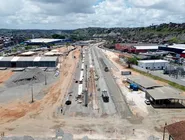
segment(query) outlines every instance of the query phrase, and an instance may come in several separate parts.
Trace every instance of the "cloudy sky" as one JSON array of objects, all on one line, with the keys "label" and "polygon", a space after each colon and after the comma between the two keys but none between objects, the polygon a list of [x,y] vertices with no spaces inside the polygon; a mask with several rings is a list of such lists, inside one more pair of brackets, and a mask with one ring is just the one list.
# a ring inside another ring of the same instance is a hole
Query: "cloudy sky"
[{"label": "cloudy sky", "polygon": [[1,0],[0,9],[0,28],[10,28],[19,29],[17,28],[26,29],[73,29],[87,27],[130,27],[147,26],[152,24],[156,24],[174,22],[180,23],[185,22],[185,0]]}]

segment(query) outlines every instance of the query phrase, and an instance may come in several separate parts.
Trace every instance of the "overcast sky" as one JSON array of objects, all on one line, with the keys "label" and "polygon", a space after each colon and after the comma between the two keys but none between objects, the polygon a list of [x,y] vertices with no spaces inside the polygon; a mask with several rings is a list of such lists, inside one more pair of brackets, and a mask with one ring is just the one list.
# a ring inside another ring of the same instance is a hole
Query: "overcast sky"
[{"label": "overcast sky", "polygon": [[72,29],[88,27],[130,27],[147,26],[152,24],[156,24],[173,22],[180,23],[185,22],[185,0],[1,0],[0,9],[0,28],[28,29]]}]

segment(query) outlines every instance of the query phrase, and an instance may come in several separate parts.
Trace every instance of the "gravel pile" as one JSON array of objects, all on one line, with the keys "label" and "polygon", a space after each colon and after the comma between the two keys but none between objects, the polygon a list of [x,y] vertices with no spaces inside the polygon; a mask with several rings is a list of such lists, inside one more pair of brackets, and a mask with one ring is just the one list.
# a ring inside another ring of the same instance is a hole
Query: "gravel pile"
[{"label": "gravel pile", "polygon": [[23,85],[30,84],[30,86],[33,82],[33,84],[38,83],[40,83],[44,81],[45,79],[45,73],[42,69],[38,68],[33,68],[35,69],[30,69],[32,70],[22,72],[14,76],[8,81],[7,81],[6,85],[9,87],[11,87]]}]

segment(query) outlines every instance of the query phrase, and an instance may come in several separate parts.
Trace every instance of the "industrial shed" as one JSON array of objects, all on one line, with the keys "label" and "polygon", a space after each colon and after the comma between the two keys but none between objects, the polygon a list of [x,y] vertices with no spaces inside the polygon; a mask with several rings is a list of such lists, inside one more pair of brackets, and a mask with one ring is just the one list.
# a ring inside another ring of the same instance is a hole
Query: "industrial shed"
[{"label": "industrial shed", "polygon": [[139,43],[131,44],[133,43],[129,44],[125,44],[120,43],[116,44],[115,45],[115,49],[118,50],[125,52],[136,53],[144,53],[150,51],[157,51],[158,49],[158,45],[156,44],[137,44]]},{"label": "industrial shed", "polygon": [[162,60],[140,60],[142,61],[138,61],[138,66],[145,69],[152,70],[162,70],[168,66],[169,62],[170,61]]},{"label": "industrial shed", "polygon": [[40,66],[39,64],[39,67],[56,67],[58,63],[58,57],[41,57],[40,61],[39,62]]},{"label": "industrial shed", "polygon": [[0,57],[0,67],[11,67],[11,60],[15,57]]},{"label": "industrial shed", "polygon": [[175,44],[171,45],[167,46],[169,45],[161,45],[159,46],[159,50],[167,51],[177,53],[175,54],[180,54],[180,58],[181,57],[185,58],[185,51],[184,53],[185,49],[185,44]]},{"label": "industrial shed", "polygon": [[17,68],[28,67],[56,67],[58,63],[58,57],[0,57],[0,67],[12,67],[16,68],[17,66]]},{"label": "industrial shed", "polygon": [[16,63],[16,67],[32,67],[35,65],[33,63],[34,57],[20,57]]},{"label": "industrial shed", "polygon": [[141,90],[146,91],[147,89],[151,89],[157,87],[161,87],[161,85],[157,83],[153,80],[145,76],[128,76],[127,78],[127,82],[132,83],[134,83],[138,85]]},{"label": "industrial shed", "polygon": [[170,107],[176,107],[178,106],[183,107],[185,106],[181,105],[180,104],[180,100],[182,102],[184,99],[185,101],[185,97],[184,97],[180,95],[180,91],[178,91],[178,90],[171,87],[166,86],[162,87],[158,87],[153,89],[150,89],[146,90],[146,96],[145,94],[146,99],[150,100],[151,104],[152,103],[154,107],[161,107],[159,106],[164,105]]}]

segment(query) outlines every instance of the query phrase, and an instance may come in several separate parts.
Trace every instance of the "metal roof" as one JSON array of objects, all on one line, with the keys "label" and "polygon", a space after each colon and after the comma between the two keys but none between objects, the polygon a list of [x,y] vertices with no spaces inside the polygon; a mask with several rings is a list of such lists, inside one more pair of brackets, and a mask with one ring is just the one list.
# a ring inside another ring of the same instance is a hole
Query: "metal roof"
[{"label": "metal roof", "polygon": [[168,63],[170,61],[164,60],[142,60],[137,62],[146,63]]},{"label": "metal roof", "polygon": [[42,57],[37,56],[39,57],[35,57],[33,61],[35,62],[39,62],[41,58]]},{"label": "metal roof", "polygon": [[169,134],[171,135],[174,140],[185,140],[185,132],[184,134],[185,130],[185,121],[179,121],[181,122],[177,122],[173,124],[167,125],[166,128],[167,129]]},{"label": "metal roof", "polygon": [[49,51],[51,52],[47,52],[43,55],[47,56],[51,56],[55,55],[55,52],[53,52]]},{"label": "metal roof", "polygon": [[31,39],[28,41],[26,42],[33,43],[50,43],[55,42],[62,41],[62,39],[56,39],[42,38],[37,38],[35,39]]},{"label": "metal roof", "polygon": [[36,52],[28,51],[30,52],[26,52],[19,54],[22,55],[29,55],[27,56],[32,55],[36,54]]},{"label": "metal roof", "polygon": [[20,61],[32,61],[36,58],[34,57],[21,57],[17,60]]},{"label": "metal roof", "polygon": [[149,50],[153,49],[157,50],[158,48],[158,46],[133,46],[138,50],[140,50],[151,49]]},{"label": "metal roof", "polygon": [[127,77],[128,79],[129,80],[147,89],[148,88],[156,87],[160,87],[161,85],[157,83],[156,82],[156,81],[145,76],[129,76]]},{"label": "metal roof", "polygon": [[7,62],[15,62],[22,61],[20,62],[27,61],[32,61],[36,62],[43,61],[56,61],[58,57],[56,56],[54,57],[0,57],[0,62],[6,61]]},{"label": "metal roof", "polygon": [[180,91],[178,91],[178,90],[171,87],[163,86],[165,87],[160,87],[152,89],[147,90],[147,93],[150,94],[151,97],[156,100],[171,99],[185,99],[185,97],[184,97],[180,95]]},{"label": "metal roof", "polygon": [[160,47],[165,48],[171,48],[176,49],[185,50],[185,44],[175,44],[171,45],[167,46],[169,45],[160,45]]},{"label": "metal roof", "polygon": [[17,62],[18,61],[20,57],[15,57],[10,61],[13,62]]},{"label": "metal roof", "polygon": [[10,61],[15,57],[3,57],[0,61]]},{"label": "metal roof", "polygon": [[40,61],[56,61],[58,57],[41,57]]}]

